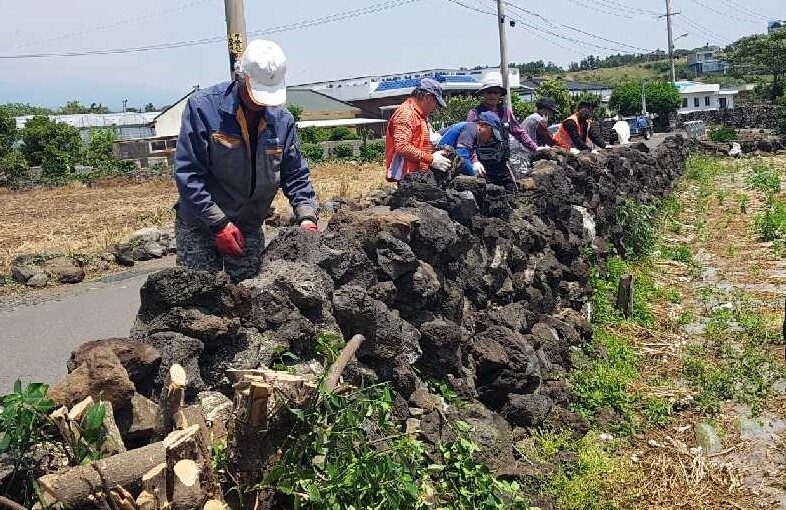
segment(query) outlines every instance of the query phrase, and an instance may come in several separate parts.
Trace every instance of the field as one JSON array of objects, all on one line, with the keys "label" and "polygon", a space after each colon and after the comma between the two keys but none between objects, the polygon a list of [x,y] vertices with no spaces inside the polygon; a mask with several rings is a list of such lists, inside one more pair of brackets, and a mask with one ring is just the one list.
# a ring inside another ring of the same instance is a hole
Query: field
[{"label": "field", "polygon": [[[89,187],[75,183],[67,186],[23,191],[0,190],[0,223],[4,227],[0,233],[0,271],[7,275],[11,260],[18,255],[45,252],[86,253],[108,250],[113,244],[125,239],[131,232],[146,226],[167,226],[173,223],[172,207],[178,196],[170,175],[144,182],[133,182],[120,178],[101,181]],[[354,197],[385,185],[383,170],[380,165],[363,165],[326,163],[311,170],[319,201],[323,201],[335,196]],[[286,200],[280,192],[273,204],[278,208],[286,207]]]}]

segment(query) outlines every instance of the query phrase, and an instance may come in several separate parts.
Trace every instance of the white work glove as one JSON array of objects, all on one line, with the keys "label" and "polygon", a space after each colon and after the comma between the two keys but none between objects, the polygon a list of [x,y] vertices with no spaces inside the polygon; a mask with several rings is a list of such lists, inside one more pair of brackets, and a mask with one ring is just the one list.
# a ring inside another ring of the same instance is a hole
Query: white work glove
[{"label": "white work glove", "polygon": [[429,137],[432,144],[434,145],[438,144],[442,137],[439,132],[431,130],[430,131],[430,137]]},{"label": "white work glove", "polygon": [[476,175],[479,176],[485,176],[485,169],[483,164],[479,162],[474,162],[472,165],[473,170],[474,170]]},{"label": "white work glove", "polygon": [[591,151],[592,154],[600,154],[600,150],[596,148]]},{"label": "white work glove", "polygon": [[443,151],[435,151],[432,155],[433,159],[430,166],[434,169],[443,172],[447,172],[451,166],[451,162],[448,158],[444,156]]},{"label": "white work glove", "polygon": [[581,151],[578,149],[574,147],[572,147],[568,150],[573,154],[576,155],[580,154]]},{"label": "white work glove", "polygon": [[536,152],[540,152],[549,151],[551,147],[547,146],[540,146],[536,148]]}]

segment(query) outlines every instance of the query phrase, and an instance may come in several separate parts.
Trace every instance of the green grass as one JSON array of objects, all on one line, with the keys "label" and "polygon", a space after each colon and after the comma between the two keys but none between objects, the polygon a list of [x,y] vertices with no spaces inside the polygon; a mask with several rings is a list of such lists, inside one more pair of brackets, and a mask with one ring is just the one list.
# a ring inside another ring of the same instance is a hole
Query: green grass
[{"label": "green grass", "polygon": [[[530,461],[553,464],[558,463],[560,457],[573,458],[573,462],[559,464],[556,472],[542,479],[540,492],[555,498],[558,508],[565,510],[615,510],[635,507],[636,493],[629,488],[639,486],[641,473],[629,460],[617,454],[617,450],[621,445],[619,441],[602,441],[597,432],[591,432],[579,440],[572,439],[569,431],[556,432],[548,431],[539,431],[529,440],[518,444],[517,449]],[[620,491],[618,487],[625,487],[629,490]]]},{"label": "green grass", "polygon": [[710,415],[718,413],[724,401],[733,401],[750,405],[756,414],[761,411],[772,387],[773,383],[785,375],[770,355],[769,346],[780,339],[778,330],[771,325],[754,309],[749,308],[742,302],[734,302],[734,307],[717,309],[711,313],[706,326],[703,342],[690,347],[689,354],[683,361],[682,374],[696,392],[695,401],[701,411]]},{"label": "green grass", "polygon": [[769,196],[765,206],[764,212],[757,215],[754,220],[754,226],[757,233],[760,238],[765,241],[773,241],[786,239],[786,203],[773,196]]},{"label": "green grass", "polygon": [[752,188],[767,194],[772,194],[780,192],[781,186],[781,180],[778,171],[769,166],[768,164],[761,162],[754,165],[751,174],[748,178],[748,183]]}]

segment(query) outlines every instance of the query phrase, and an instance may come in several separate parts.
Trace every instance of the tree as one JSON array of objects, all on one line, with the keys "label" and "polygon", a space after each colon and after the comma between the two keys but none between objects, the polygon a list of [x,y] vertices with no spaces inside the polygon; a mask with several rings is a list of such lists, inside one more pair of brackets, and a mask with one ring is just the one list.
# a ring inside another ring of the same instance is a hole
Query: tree
[{"label": "tree", "polygon": [[540,86],[535,89],[535,96],[539,99],[543,97],[551,97],[557,104],[559,110],[556,113],[556,118],[565,117],[571,114],[573,101],[562,79],[557,78],[542,82]]},{"label": "tree", "polygon": [[154,105],[152,104],[154,103],[147,103],[144,108],[144,112],[155,112],[156,110]]},{"label": "tree", "polygon": [[295,122],[297,122],[301,120],[302,114],[304,110],[301,106],[294,104],[288,104],[287,107],[288,111],[293,115]]},{"label": "tree", "polygon": [[29,167],[24,157],[19,150],[12,150],[0,158],[0,186],[14,187],[19,183],[25,180],[28,175]]},{"label": "tree", "polygon": [[658,114],[655,123],[657,128],[661,130],[668,129],[669,116],[677,111],[682,103],[682,99],[678,89],[673,83],[665,81],[657,81],[655,82],[647,82],[645,86],[647,107],[649,111]]},{"label": "tree", "polygon": [[9,116],[14,117],[32,115],[49,115],[55,113],[52,109],[44,107],[34,106],[24,103],[6,103],[0,107],[0,109],[4,110]]},{"label": "tree", "polygon": [[626,116],[635,115],[641,111],[641,84],[634,81],[629,80],[618,84],[613,88],[609,103],[609,107],[621,115]]},{"label": "tree", "polygon": [[603,119],[609,116],[606,106],[603,104],[600,96],[596,94],[588,92],[585,92],[580,95],[572,99],[571,106],[571,110],[575,112],[577,105],[581,102],[587,102],[593,105],[593,112],[592,117],[597,120]]},{"label": "tree", "polygon": [[90,107],[82,105],[78,100],[73,100],[68,102],[64,106],[59,109],[59,113],[64,114],[85,114],[89,113],[102,114],[111,113],[108,107],[104,106],[100,103],[91,103]]},{"label": "tree", "polygon": [[786,29],[782,28],[771,31],[771,33],[744,37],[735,42],[726,50],[727,58],[733,67],[747,73],[768,74],[772,75],[772,86],[769,92],[769,99],[774,101],[784,93],[784,78],[786,74]]},{"label": "tree", "polygon": [[454,95],[446,98],[447,107],[443,108],[438,108],[436,112],[432,114],[431,119],[436,129],[440,129],[462,121],[466,121],[468,112],[479,105],[480,101],[477,97],[471,96],[462,96]]},{"label": "tree", "polygon": [[511,92],[511,99],[512,109],[515,119],[522,120],[535,111],[534,105],[531,103],[523,101],[520,96],[517,92]]},{"label": "tree", "polygon": [[18,138],[18,132],[16,128],[16,120],[10,115],[9,115],[5,109],[0,108],[0,159],[10,152],[13,145]]},{"label": "tree", "polygon": [[126,110],[126,112],[136,113],[140,113],[140,109],[135,107],[127,107]]},{"label": "tree", "polygon": [[98,128],[89,130],[89,142],[85,152],[84,162],[88,165],[101,170],[112,170],[116,168],[117,161],[114,157],[112,149],[114,141],[116,140],[116,134],[114,129],[105,129]]},{"label": "tree", "polygon": [[82,140],[78,129],[69,125],[52,121],[47,117],[37,116],[27,121],[20,134],[23,142],[22,151],[29,165],[38,165],[42,167],[44,177],[53,180],[61,180],[69,174],[79,159],[82,148]]}]

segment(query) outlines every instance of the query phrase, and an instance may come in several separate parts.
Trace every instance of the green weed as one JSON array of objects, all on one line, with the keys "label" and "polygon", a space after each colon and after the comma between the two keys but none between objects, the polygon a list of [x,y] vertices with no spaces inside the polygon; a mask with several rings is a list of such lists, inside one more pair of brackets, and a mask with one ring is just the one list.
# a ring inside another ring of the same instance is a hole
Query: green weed
[{"label": "green weed", "polygon": [[617,218],[622,230],[621,244],[624,258],[628,260],[639,260],[650,254],[655,248],[658,234],[657,227],[657,209],[654,205],[644,204],[638,204],[629,198],[617,209]]},{"label": "green weed", "polygon": [[758,163],[753,166],[751,175],[748,178],[748,183],[752,188],[760,191],[768,195],[780,192],[781,186],[781,180],[778,172],[765,163]]},{"label": "green weed", "polygon": [[773,241],[786,239],[786,203],[770,195],[767,200],[764,212],[755,217],[754,224],[756,231],[761,239],[765,241]]}]

